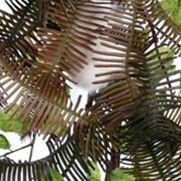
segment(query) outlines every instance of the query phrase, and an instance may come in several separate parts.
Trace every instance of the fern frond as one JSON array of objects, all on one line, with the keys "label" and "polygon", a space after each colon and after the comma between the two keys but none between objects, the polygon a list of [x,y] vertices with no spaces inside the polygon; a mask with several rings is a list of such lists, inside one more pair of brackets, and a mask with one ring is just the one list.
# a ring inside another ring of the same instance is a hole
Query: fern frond
[{"label": "fern frond", "polygon": [[75,180],[79,180],[83,181],[88,180],[88,175],[90,174],[89,169],[80,152],[80,150],[74,139],[69,135],[63,138],[62,142],[64,142],[65,143],[61,143],[57,136],[51,135],[48,140],[47,143],[50,152],[49,156],[46,157],[40,160],[29,162],[25,161],[25,162],[20,161],[17,163],[9,159],[4,159],[0,160],[1,165],[0,170],[0,180],[3,181],[7,181],[12,180],[16,181],[25,180],[30,181],[33,179],[39,181],[45,180],[49,181],[53,181],[53,179],[51,173],[51,169],[54,169],[58,171],[63,177],[65,179],[71,180],[72,178]]}]

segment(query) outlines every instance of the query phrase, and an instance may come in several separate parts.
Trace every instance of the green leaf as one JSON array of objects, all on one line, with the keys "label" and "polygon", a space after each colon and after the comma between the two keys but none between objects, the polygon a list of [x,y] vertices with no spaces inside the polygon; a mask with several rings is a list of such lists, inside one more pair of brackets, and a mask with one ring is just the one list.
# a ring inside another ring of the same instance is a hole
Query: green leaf
[{"label": "green leaf", "polygon": [[175,10],[176,8],[177,10],[178,4],[178,0],[162,0],[161,3],[161,4],[163,7],[169,14],[174,12]]},{"label": "green leaf", "polygon": [[162,0],[161,3],[162,6],[171,18],[177,25],[181,27],[181,0]]},{"label": "green leaf", "polygon": [[110,177],[111,181],[135,181],[135,179],[132,175],[125,173],[122,169],[118,168],[116,169],[110,173]]},{"label": "green leaf", "polygon": [[176,11],[173,11],[172,15],[171,16],[172,20],[179,26],[181,26],[181,7],[178,8],[174,10]]},{"label": "green leaf", "polygon": [[96,164],[92,162],[93,163],[91,163],[94,168],[95,169],[91,168],[90,167],[90,171],[91,173],[89,177],[89,181],[100,181],[100,177],[101,178],[99,169]]},{"label": "green leaf", "polygon": [[[164,68],[167,69],[167,72],[170,73],[174,71],[176,71],[176,69],[174,63],[174,50],[170,48],[167,46],[163,46],[158,49],[159,53],[163,53],[160,55],[162,62],[163,65],[164,63]],[[155,58],[151,59],[153,60],[148,62],[152,63],[161,63],[161,62],[158,57],[157,54],[157,52],[155,51],[151,53],[148,57],[152,57],[155,56]]]},{"label": "green leaf", "polygon": [[27,119],[26,120],[22,122],[19,119],[13,118],[14,119],[10,118],[11,117],[7,114],[6,114],[2,111],[0,111],[0,130],[1,130],[5,132],[14,132],[20,134],[24,132],[27,128],[30,121],[31,120]]},{"label": "green leaf", "polygon": [[8,140],[4,135],[0,134],[0,149],[10,149],[11,146]]},{"label": "green leaf", "polygon": [[63,179],[62,175],[55,169],[51,169],[50,172],[53,179],[53,181],[62,181]]}]

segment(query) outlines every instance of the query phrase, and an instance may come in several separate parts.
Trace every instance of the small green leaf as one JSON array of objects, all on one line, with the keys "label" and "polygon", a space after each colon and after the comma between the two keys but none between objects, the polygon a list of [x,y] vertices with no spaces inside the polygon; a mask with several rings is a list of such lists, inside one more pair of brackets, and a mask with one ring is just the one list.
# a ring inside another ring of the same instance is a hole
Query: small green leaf
[{"label": "small green leaf", "polygon": [[4,131],[5,132],[14,132],[20,134],[24,132],[27,128],[30,121],[31,120],[27,119],[24,121],[23,122],[18,119],[14,118],[12,118],[14,119],[10,118],[10,116],[2,111],[0,111],[0,130]]},{"label": "small green leaf", "polygon": [[177,9],[178,4],[178,0],[170,0],[172,1],[168,0],[162,0],[161,3],[161,4],[163,7],[169,14],[174,12],[175,10],[176,9]]},{"label": "small green leaf", "polygon": [[0,149],[10,149],[11,146],[8,140],[4,135],[0,134]]},{"label": "small green leaf", "polygon": [[100,177],[101,178],[99,169],[96,164],[92,162],[93,163],[91,163],[94,168],[95,169],[91,168],[90,167],[90,171],[91,173],[89,179],[89,181],[100,181]]},{"label": "small green leaf", "polygon": [[110,177],[111,181],[135,181],[135,179],[132,175],[125,173],[122,169],[118,168],[116,169],[110,173]]},{"label": "small green leaf", "polygon": [[[162,59],[160,60],[159,58],[156,51],[153,51],[150,55],[149,53],[148,58],[151,58],[152,56],[152,60],[148,62],[150,63],[155,63],[155,65],[158,64],[162,65],[166,70],[167,68],[167,72],[170,73],[176,70],[174,63],[174,58],[173,60],[174,54],[174,50],[170,48],[167,46],[163,46],[158,49],[159,53],[161,53],[160,58]],[[154,74],[157,72],[151,72]],[[163,70],[162,72],[164,74],[165,74]],[[159,73],[161,76],[160,72]],[[159,69],[158,71],[160,71]]]},{"label": "small green leaf", "polygon": [[63,179],[62,175],[55,169],[51,169],[50,172],[53,179],[53,181],[62,181]]},{"label": "small green leaf", "polygon": [[162,6],[171,18],[177,25],[181,27],[181,17],[180,19],[181,15],[181,0],[161,0],[161,4]]}]

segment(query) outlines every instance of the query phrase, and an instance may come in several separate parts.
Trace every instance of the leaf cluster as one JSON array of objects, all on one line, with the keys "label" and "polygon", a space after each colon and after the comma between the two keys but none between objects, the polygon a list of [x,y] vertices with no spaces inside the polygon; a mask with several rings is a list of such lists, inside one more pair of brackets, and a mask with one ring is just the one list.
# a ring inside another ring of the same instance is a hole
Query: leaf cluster
[{"label": "leaf cluster", "polygon": [[[21,174],[30,180],[32,172],[34,179],[39,181],[43,177],[48,180],[52,180],[50,168],[57,170],[66,180],[87,180],[90,172],[86,163],[92,161],[98,163],[106,173],[112,173],[112,178],[121,177],[133,180],[133,177],[114,169],[121,164],[133,167],[132,174],[138,180],[159,180],[176,181],[181,179],[180,172],[181,127],[180,112],[181,101],[180,88],[181,77],[179,70],[175,69],[174,58],[181,56],[181,33],[179,29],[165,11],[157,0],[129,0],[125,1],[113,0],[104,1],[100,0],[70,0],[66,1],[62,0],[8,0],[6,1],[12,12],[10,13],[0,10],[0,68],[1,96],[3,101],[7,103],[12,99],[12,103],[7,105],[6,111],[14,118],[9,121],[4,117],[2,129],[10,131],[16,129],[19,134],[26,127],[28,132],[41,133],[50,137],[47,143],[50,153],[49,157],[35,162],[15,163],[11,160],[1,160],[1,179],[10,181],[13,174],[17,175],[16,180],[20,180]],[[93,84],[106,84],[105,88],[97,89],[88,107],[80,110],[81,97],[76,101],[71,100],[68,81],[76,85],[75,78],[78,73],[84,69],[86,65],[94,62],[97,70],[104,68],[104,72],[95,74],[98,79]],[[163,0],[162,3],[167,9],[171,15],[175,13],[174,1],[170,4]],[[28,125],[23,125],[29,117]],[[21,120],[17,125],[16,118]]]}]

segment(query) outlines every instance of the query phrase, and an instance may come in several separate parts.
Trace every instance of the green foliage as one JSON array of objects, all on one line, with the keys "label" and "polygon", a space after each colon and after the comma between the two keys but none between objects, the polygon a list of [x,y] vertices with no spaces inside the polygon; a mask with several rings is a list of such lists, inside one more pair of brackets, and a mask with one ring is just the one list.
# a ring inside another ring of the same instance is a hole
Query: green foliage
[{"label": "green foliage", "polygon": [[53,181],[62,181],[63,179],[62,175],[56,170],[55,169],[51,169],[50,172],[53,179]]},{"label": "green foliage", "polygon": [[22,122],[18,119],[12,118],[11,119],[9,115],[4,113],[5,112],[1,110],[0,113],[0,130],[4,131],[5,132],[14,132],[20,134],[24,132],[26,130],[29,123],[29,119],[26,119],[26,120]]},{"label": "green foliage", "polygon": [[[74,173],[81,177],[89,171],[83,158],[91,158],[103,165],[107,165],[106,174],[111,177],[111,181],[132,181],[136,179],[129,173],[133,173],[120,168],[116,169],[110,173],[110,168],[114,167],[114,159],[109,162],[108,158],[114,154],[114,147],[120,148],[122,154],[126,154],[126,164],[132,167],[137,180],[181,180],[179,173],[180,169],[180,143],[181,138],[180,113],[181,96],[174,93],[181,90],[179,84],[181,80],[179,71],[175,71],[173,63],[173,51],[167,48],[159,49],[165,45],[175,50],[175,56],[181,56],[180,36],[180,32],[170,20],[157,1],[141,0],[127,0],[116,3],[112,1],[87,1],[70,0],[66,1],[44,0],[6,0],[8,7],[12,10],[12,14],[0,10],[0,45],[1,49],[0,58],[0,82],[1,98],[9,102],[13,96],[15,101],[9,108],[10,110],[15,103],[21,105],[11,114],[23,120],[28,115],[33,115],[31,130],[47,136],[55,134],[57,138],[62,137],[57,143],[53,139],[46,143],[49,150],[49,156],[35,162],[31,162],[31,154],[34,150],[32,144],[29,162],[15,164],[11,161],[1,160],[0,165],[1,178],[5,181],[9,181],[18,172],[18,178],[31,179],[41,181],[49,180],[60,181],[65,174],[70,181]],[[92,83],[99,83],[93,94],[89,108],[80,109],[81,97],[75,104],[67,90],[68,82],[77,82],[77,86],[85,83],[79,80],[82,74],[83,81],[92,76],[89,69],[85,71],[88,66],[94,64],[98,71],[92,72],[96,78]],[[21,133],[25,131],[29,121],[22,122],[0,112],[0,129],[4,131],[10,131]],[[181,27],[181,0],[162,0],[162,6],[177,25]],[[90,181],[100,181],[100,176],[99,170],[95,164],[91,170]],[[61,168],[60,173],[50,167]],[[68,142],[66,147],[62,144],[66,138]],[[101,84],[108,84],[103,89]],[[72,172],[72,165],[77,171]],[[119,136],[119,129],[123,131]],[[79,164],[73,164],[76,160]],[[61,139],[64,134],[65,139]]]},{"label": "green foliage", "polygon": [[154,57],[155,55],[155,58],[151,59],[153,60],[149,62],[152,63],[162,63],[162,67],[164,66],[165,69],[167,69],[167,72],[170,73],[176,70],[175,68],[173,56],[174,56],[174,50],[170,48],[167,46],[163,46],[158,49],[158,50],[161,55],[160,56],[160,57],[162,61],[158,61],[157,53],[158,52],[154,51],[147,57]]},{"label": "green foliage", "polygon": [[170,16],[173,21],[179,26],[181,27],[181,0],[162,0],[161,3],[163,7]]},{"label": "green foliage", "polygon": [[167,46],[163,46],[158,50],[161,52],[167,52],[168,54],[167,53],[168,57],[173,57],[174,55],[174,50],[170,48]]},{"label": "green foliage", "polygon": [[89,178],[89,181],[100,181],[100,177],[101,178],[99,169],[95,163],[90,163],[93,165],[94,169],[91,168],[91,170],[90,168],[91,174]]},{"label": "green foliage", "polygon": [[0,149],[10,149],[11,146],[8,140],[4,135],[0,134]]},{"label": "green foliage", "polygon": [[118,168],[116,169],[110,173],[110,177],[111,181],[135,181],[135,178],[131,175],[124,172],[121,168]]},{"label": "green foliage", "polygon": [[[174,55],[174,50],[170,48],[167,46],[163,46],[159,48],[158,49],[159,53],[165,53],[167,54],[163,54],[161,58],[163,59],[171,57],[175,56]],[[149,55],[149,57],[155,55],[158,55],[156,53],[158,52],[154,51]],[[156,61],[157,60],[157,56],[156,57],[151,61]],[[173,63],[173,60],[172,61]]]}]

